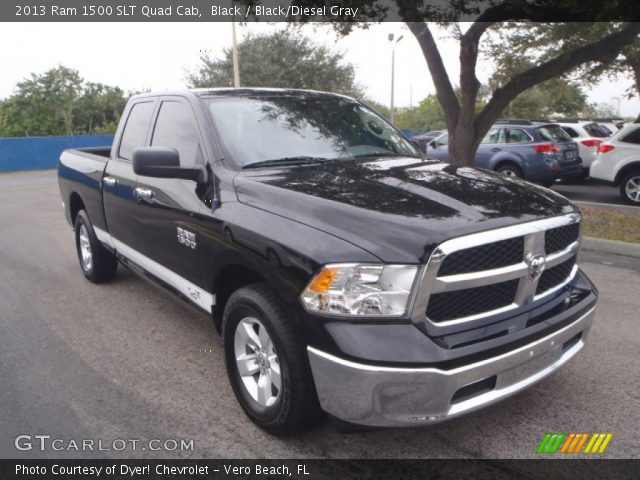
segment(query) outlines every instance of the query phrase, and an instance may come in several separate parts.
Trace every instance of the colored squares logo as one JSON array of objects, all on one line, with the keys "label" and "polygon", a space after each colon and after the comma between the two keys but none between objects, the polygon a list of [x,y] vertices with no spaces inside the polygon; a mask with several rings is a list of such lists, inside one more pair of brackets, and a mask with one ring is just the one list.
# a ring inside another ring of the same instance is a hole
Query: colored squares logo
[{"label": "colored squares logo", "polygon": [[546,433],[544,436],[537,449],[537,454],[577,454],[581,453],[588,454],[600,454],[604,453],[613,435],[612,433]]}]

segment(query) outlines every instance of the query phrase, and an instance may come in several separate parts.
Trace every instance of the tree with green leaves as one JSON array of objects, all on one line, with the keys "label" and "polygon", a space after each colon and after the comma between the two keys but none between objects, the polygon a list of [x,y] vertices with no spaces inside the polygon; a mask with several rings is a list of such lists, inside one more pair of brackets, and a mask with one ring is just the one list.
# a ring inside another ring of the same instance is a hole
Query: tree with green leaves
[{"label": "tree with green leaves", "polygon": [[[578,83],[564,78],[554,78],[526,90],[513,99],[507,106],[500,115],[501,118],[520,119],[543,119],[555,116],[570,117],[588,116],[591,112],[591,106],[587,100],[587,96]],[[491,85],[494,79],[488,83]]]},{"label": "tree with green leaves", "polygon": [[402,108],[395,114],[395,124],[398,128],[418,131],[425,130],[443,129],[446,123],[444,113],[435,95],[430,95],[423,99],[416,107],[408,107]]},{"label": "tree with green leaves", "polygon": [[[344,54],[313,43],[309,38],[288,30],[281,30],[273,33],[253,35],[249,35],[238,44],[239,70],[241,85],[248,87],[274,87],[311,89],[327,91],[362,97],[362,88],[356,83],[354,67],[344,61]],[[215,58],[207,54],[201,55],[201,63],[196,70],[188,74],[187,81],[190,87],[233,87],[232,58],[231,48],[225,48],[221,58]]]},{"label": "tree with green leaves", "polygon": [[127,100],[122,89],[97,83],[85,82],[77,71],[63,66],[59,66],[40,74],[33,74],[17,84],[14,94],[0,103],[0,136],[32,136],[85,134],[114,132]]},{"label": "tree with green leaves", "polygon": [[5,134],[9,136],[35,136],[40,135],[63,134],[69,135],[73,134],[73,108],[82,86],[82,80],[77,71],[65,67],[59,66],[40,75],[33,74],[16,85],[16,93],[4,102],[3,106],[4,116],[9,122],[5,127]]},{"label": "tree with green leaves", "polygon": [[[609,35],[623,28],[624,24],[619,22],[592,22],[583,24],[532,23],[528,24],[506,23],[498,34],[493,36],[488,48],[489,55],[496,63],[496,73],[502,76],[512,74],[519,69],[513,58],[520,58],[527,52],[534,51],[540,60],[545,60],[552,55],[556,44],[564,40],[563,50],[574,48],[578,45],[591,42],[605,35]],[[618,97],[627,96],[627,98],[640,97],[640,39],[636,37],[634,41],[622,47],[618,55],[612,61],[588,61],[566,75],[572,84],[590,86],[600,81],[603,77],[618,78],[622,76],[631,79],[632,83],[625,92],[612,92],[612,96]],[[509,52],[500,46],[506,41],[510,45]],[[600,106],[596,108],[602,110],[606,106]],[[640,115],[635,121],[640,121]]]}]

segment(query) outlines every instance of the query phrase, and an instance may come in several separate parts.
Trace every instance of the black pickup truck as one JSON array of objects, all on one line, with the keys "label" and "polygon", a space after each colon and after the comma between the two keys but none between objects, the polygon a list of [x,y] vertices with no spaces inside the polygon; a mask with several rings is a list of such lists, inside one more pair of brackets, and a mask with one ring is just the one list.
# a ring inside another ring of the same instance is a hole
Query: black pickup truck
[{"label": "black pickup truck", "polygon": [[86,278],[97,283],[112,280],[120,263],[171,292],[213,320],[222,336],[229,380],[243,409],[256,424],[277,435],[300,431],[324,411],[343,424],[376,427],[425,425],[467,413],[516,393],[554,372],[582,349],[593,320],[597,290],[576,264],[580,240],[581,215],[573,204],[548,189],[494,173],[425,159],[394,127],[355,99],[321,92],[263,89],[215,89],[138,95],[129,100],[111,148],[64,151],[58,164],[59,183],[66,216],[73,227],[80,265]]}]

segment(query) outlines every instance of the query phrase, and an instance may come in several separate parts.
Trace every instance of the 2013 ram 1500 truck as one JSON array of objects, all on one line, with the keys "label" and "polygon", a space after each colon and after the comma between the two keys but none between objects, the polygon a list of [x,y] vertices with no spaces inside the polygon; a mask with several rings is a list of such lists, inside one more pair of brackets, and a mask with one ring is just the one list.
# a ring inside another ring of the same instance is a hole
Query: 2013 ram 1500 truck
[{"label": "2013 ram 1500 truck", "polygon": [[461,415],[514,394],[554,372],[583,348],[593,317],[598,292],[576,264],[580,238],[581,213],[569,201],[547,189],[490,172],[427,160],[391,125],[359,102],[343,96],[309,91],[260,89],[219,89],[137,95],[128,102],[111,148],[64,151],[59,162],[59,184],[67,219],[72,225],[83,275],[96,284],[114,278],[119,262],[157,283],[213,319],[222,336],[229,380],[243,409],[256,424],[277,435],[295,432],[312,422],[322,410],[345,423],[369,426],[419,426]]}]

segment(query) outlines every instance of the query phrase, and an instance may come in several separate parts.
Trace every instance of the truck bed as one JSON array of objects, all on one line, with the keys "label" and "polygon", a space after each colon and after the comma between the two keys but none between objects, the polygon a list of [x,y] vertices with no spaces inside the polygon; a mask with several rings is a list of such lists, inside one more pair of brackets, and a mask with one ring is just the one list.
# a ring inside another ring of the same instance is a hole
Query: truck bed
[{"label": "truck bed", "polygon": [[101,161],[105,161],[110,158],[111,150],[111,146],[107,146],[103,147],[89,147],[85,148],[69,149],[65,150],[65,153],[67,153],[88,158],[92,158]]},{"label": "truck bed", "polygon": [[[63,151],[58,164],[59,183],[62,197],[67,202],[65,212],[68,220],[72,225],[75,213],[80,208],[86,209],[95,226],[107,230],[102,205],[102,177],[111,153],[111,146],[105,147],[97,147],[70,149]],[[84,202],[80,205],[74,202],[80,199]],[[70,192],[77,192],[73,197]]]}]

